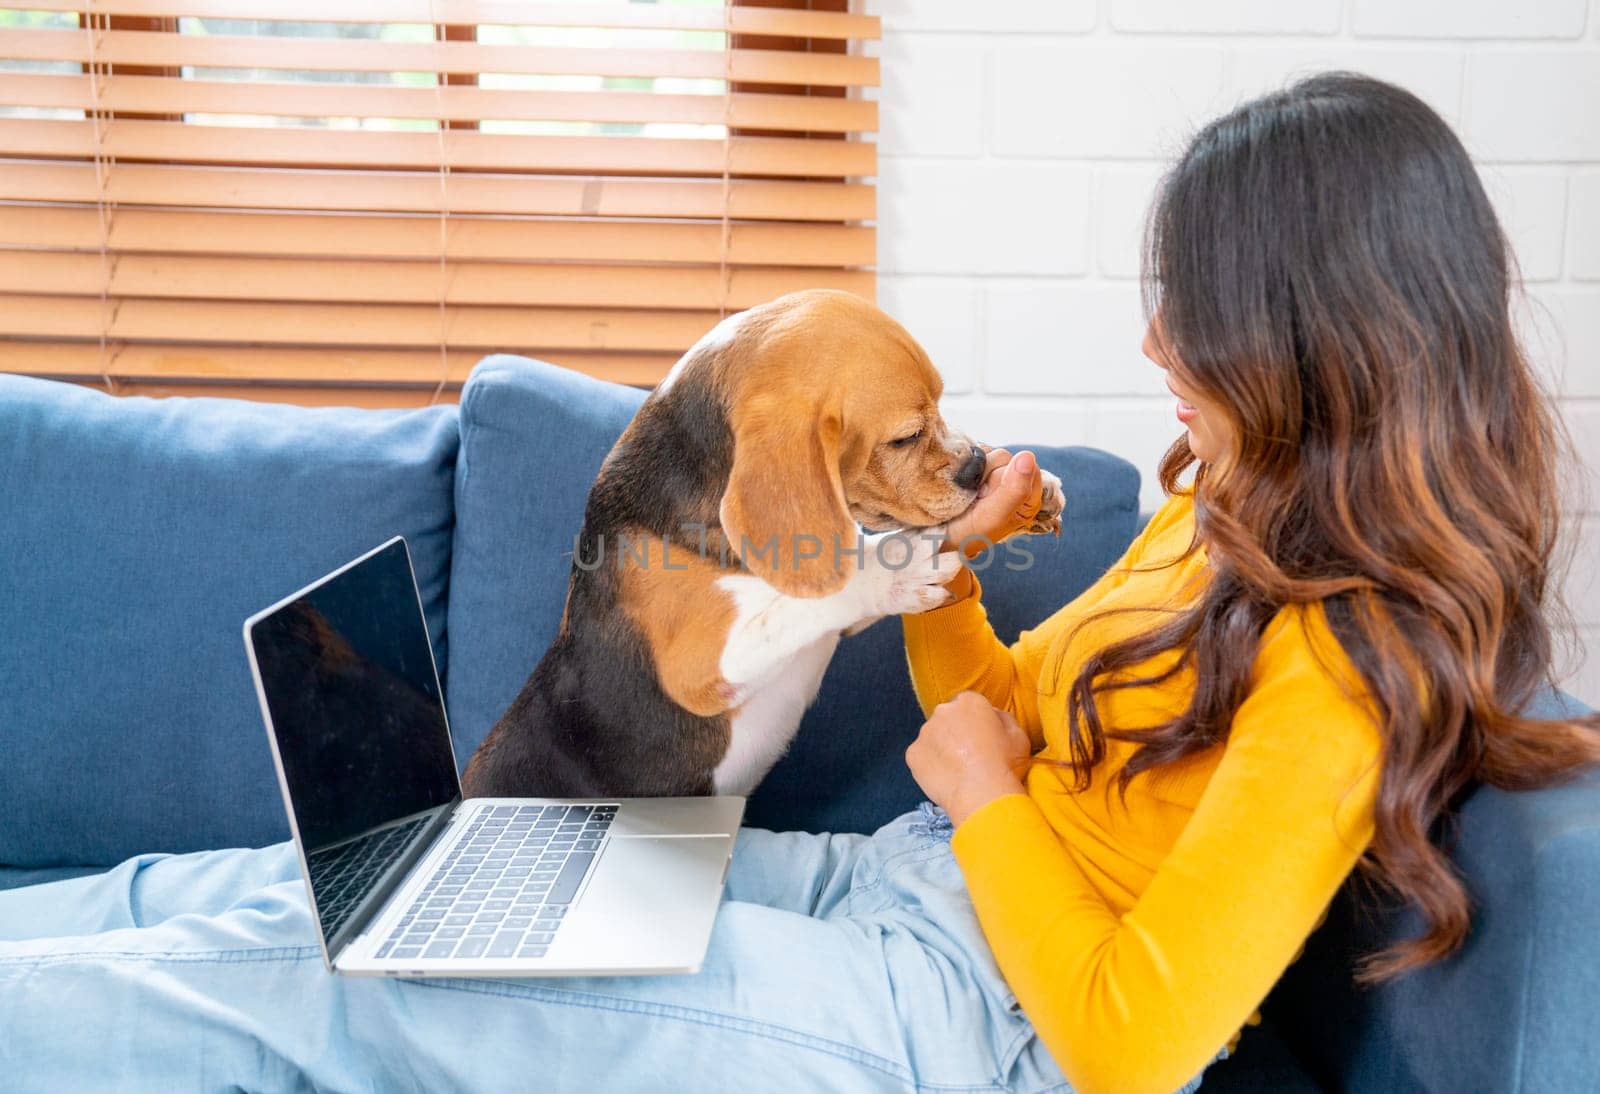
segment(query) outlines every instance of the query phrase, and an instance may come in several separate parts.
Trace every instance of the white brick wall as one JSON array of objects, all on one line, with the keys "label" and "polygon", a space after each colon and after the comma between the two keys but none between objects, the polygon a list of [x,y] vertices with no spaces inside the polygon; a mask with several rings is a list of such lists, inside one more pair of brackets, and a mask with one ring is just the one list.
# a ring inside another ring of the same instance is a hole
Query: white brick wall
[{"label": "white brick wall", "polygon": [[1177,428],[1155,369],[1139,354],[1138,241],[1155,180],[1195,127],[1246,98],[1318,69],[1349,68],[1399,83],[1419,94],[1456,127],[1481,166],[1530,288],[1523,323],[1539,365],[1556,391],[1592,480],[1571,483],[1577,553],[1568,589],[1580,646],[1595,652],[1568,685],[1590,703],[1600,704],[1600,0],[922,0],[863,0],[884,19],[880,199],[880,300],[924,342],[946,375],[950,418],[987,439],[1093,444],[1133,459],[1145,477],[1144,507],[1160,502],[1152,471]]}]

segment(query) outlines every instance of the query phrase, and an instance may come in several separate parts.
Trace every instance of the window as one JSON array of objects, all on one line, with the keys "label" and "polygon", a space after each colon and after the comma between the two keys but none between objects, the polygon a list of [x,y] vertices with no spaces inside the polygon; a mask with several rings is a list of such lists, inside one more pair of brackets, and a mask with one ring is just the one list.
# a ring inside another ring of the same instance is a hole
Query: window
[{"label": "window", "polygon": [[300,401],[412,406],[452,395],[478,357],[497,350],[529,354],[625,383],[652,384],[720,316],[796,288],[831,286],[873,295],[875,146],[876,104],[859,95],[879,74],[857,43],[877,35],[877,21],[834,4],[570,3],[461,0],[33,0],[0,16],[0,368],[156,394],[213,392]]}]

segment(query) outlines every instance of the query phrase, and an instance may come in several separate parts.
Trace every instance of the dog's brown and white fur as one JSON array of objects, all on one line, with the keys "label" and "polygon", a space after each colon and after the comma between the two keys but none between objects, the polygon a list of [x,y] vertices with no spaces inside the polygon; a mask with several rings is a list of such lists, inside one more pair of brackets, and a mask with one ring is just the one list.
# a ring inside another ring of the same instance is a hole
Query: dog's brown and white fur
[{"label": "dog's brown and white fur", "polygon": [[[943,384],[924,351],[897,323],[858,296],[816,290],[791,295],[728,318],[690,349],[652,393],[608,456],[591,491],[558,637],[467,766],[463,787],[472,796],[636,796],[750,792],[787,748],[841,636],[886,615],[925,610],[945,602],[954,554],[938,555],[935,534],[877,548],[885,532],[939,527],[971,505],[983,474],[984,450],[945,425],[937,406]],[[1048,478],[1039,527],[1059,527],[1060,483]],[[740,553],[775,541],[776,554]],[[871,532],[856,555],[860,525]]]}]

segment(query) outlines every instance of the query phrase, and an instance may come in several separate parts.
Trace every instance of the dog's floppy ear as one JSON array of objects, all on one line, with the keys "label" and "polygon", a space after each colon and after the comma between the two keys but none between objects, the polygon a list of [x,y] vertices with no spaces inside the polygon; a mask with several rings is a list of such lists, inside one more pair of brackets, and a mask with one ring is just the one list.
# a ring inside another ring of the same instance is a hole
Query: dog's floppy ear
[{"label": "dog's floppy ear", "polygon": [[756,397],[742,407],[733,420],[734,448],[731,473],[720,505],[720,520],[732,554],[741,557],[751,572],[787,595],[806,597],[833,593],[846,583],[851,552],[857,548],[858,528],[848,512],[840,475],[841,420],[836,409],[798,407],[793,401]]}]

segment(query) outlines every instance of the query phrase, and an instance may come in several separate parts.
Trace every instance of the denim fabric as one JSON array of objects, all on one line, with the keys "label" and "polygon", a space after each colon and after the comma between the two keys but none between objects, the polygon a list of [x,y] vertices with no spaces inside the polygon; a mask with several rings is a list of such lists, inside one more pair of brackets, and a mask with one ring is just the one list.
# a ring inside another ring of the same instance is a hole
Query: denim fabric
[{"label": "denim fabric", "polygon": [[[517,692],[555,634],[564,603],[574,538],[580,525],[586,493],[606,453],[645,394],[522,357],[495,356],[479,364],[464,388],[461,413],[462,449],[456,494],[457,526],[451,577],[449,624],[454,666],[449,683],[449,713],[459,761],[463,765]],[[866,832],[916,805],[921,796],[905,767],[902,754],[921,722],[907,673],[900,626],[890,618],[842,642],[792,748],[753,795],[747,815],[753,824],[776,829]],[[1127,461],[1090,449],[1035,447],[1041,465],[1062,477],[1066,496],[1063,536],[1020,540],[1032,557],[1024,570],[1021,556],[997,555],[984,573],[985,601],[998,633],[1008,641],[1075,596],[1119,557],[1136,530],[1139,476]]]},{"label": "denim fabric", "polygon": [[292,846],[170,857],[142,855],[103,875],[0,893],[0,1022],[7,1089],[460,1090],[540,1089],[627,1091],[1062,1090],[1064,1084],[989,959],[947,844],[904,818],[870,838],[743,831],[705,968],[695,976],[517,981],[400,981],[334,977],[321,964]]},{"label": "denim fabric", "polygon": [[951,821],[943,809],[925,800],[917,808],[908,824],[908,831],[913,834],[949,843],[952,837],[954,829]]},{"label": "denim fabric", "polygon": [[0,893],[0,1058],[9,1091],[234,1089],[417,1090],[790,1091],[1071,1091],[994,966],[949,847],[949,821],[926,806],[867,836],[742,831],[704,969],[693,976],[411,981],[333,976],[322,965],[292,845],[176,856],[142,855],[100,875]]},{"label": "denim fabric", "polygon": [[247,616],[398,532],[409,536],[433,636],[442,655],[457,431],[453,407],[402,413],[304,408],[230,400],[118,398],[71,384],[0,375],[0,765],[0,866],[113,864],[134,853],[267,844],[287,837],[287,827],[240,634]]}]

